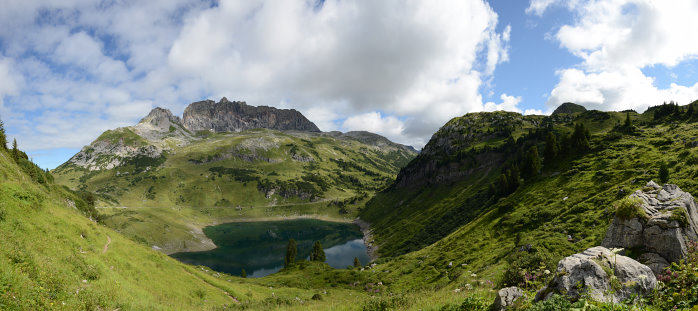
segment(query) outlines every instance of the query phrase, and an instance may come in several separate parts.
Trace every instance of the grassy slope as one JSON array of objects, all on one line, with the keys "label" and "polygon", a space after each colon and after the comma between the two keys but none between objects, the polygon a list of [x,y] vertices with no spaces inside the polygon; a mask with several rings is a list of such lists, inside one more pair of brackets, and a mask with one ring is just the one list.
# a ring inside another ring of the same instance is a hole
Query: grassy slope
[{"label": "grassy slope", "polygon": [[[69,310],[115,309],[128,310],[200,310],[248,307],[255,309],[275,307],[294,309],[326,309],[309,298],[320,290],[315,288],[315,284],[307,284],[301,288],[292,287],[270,288],[271,279],[264,282],[217,275],[206,269],[184,265],[160,253],[138,244],[118,233],[85,217],[67,203],[66,196],[71,195],[60,187],[52,184],[44,186],[36,184],[16,166],[5,151],[0,151],[0,175],[3,181],[0,185],[0,240],[2,244],[0,250],[0,309],[46,309]],[[337,288],[324,297],[324,304],[352,306],[346,301],[366,298],[362,292],[351,289]]]},{"label": "grassy slope", "polygon": [[[68,162],[55,170],[56,182],[76,188],[95,192],[105,207],[117,205],[131,208],[106,208],[100,209],[105,224],[147,246],[159,246],[165,253],[204,250],[214,247],[201,231],[204,226],[225,222],[253,219],[296,217],[305,215],[337,221],[349,221],[354,218],[358,209],[376,189],[381,189],[394,178],[401,166],[412,158],[415,154],[394,148],[377,148],[358,139],[299,132],[285,132],[261,129],[235,133],[211,134],[184,147],[176,147],[167,153],[166,160],[161,165],[148,168],[142,164],[134,163],[108,170],[89,172]],[[307,193],[314,193],[314,198],[281,195],[279,189],[268,197],[257,185],[266,181],[298,185]],[[105,140],[113,143],[120,141],[118,135],[125,133],[123,140],[142,145],[142,140],[137,140],[138,136],[129,131],[108,131],[96,141]],[[344,211],[331,201],[352,200],[344,205]],[[305,162],[296,159],[312,157],[315,161]],[[345,166],[337,161],[349,163]]]},{"label": "grassy slope", "polygon": [[[463,277],[473,273],[492,282],[499,280],[509,258],[522,246],[529,244],[534,250],[551,254],[548,268],[553,270],[556,262],[562,257],[599,244],[614,213],[612,206],[614,202],[640,188],[651,179],[657,180],[659,161],[667,161],[670,169],[670,182],[693,194],[698,194],[698,150],[689,144],[698,136],[697,123],[683,122],[668,122],[640,127],[641,132],[612,139],[608,132],[616,122],[624,117],[625,113],[614,113],[612,119],[604,122],[596,122],[583,115],[579,118],[593,131],[592,150],[584,155],[567,157],[543,168],[543,175],[526,182],[514,193],[498,201],[442,239],[419,251],[401,255],[405,248],[420,231],[423,218],[456,208],[466,199],[478,177],[470,177],[458,183],[427,187],[415,195],[407,196],[400,190],[392,189],[376,196],[362,215],[374,224],[374,236],[383,249],[383,254],[396,257],[379,268],[392,271],[387,277],[395,287],[416,288],[439,288],[461,284]],[[640,115],[632,114],[635,121],[649,121],[652,114]],[[559,131],[567,130],[570,124],[558,124],[555,128]],[[478,186],[485,187],[487,183],[479,183]],[[446,265],[453,261],[452,269]]]},{"label": "grassy slope", "polygon": [[[353,139],[341,139],[309,133],[293,133],[259,129],[235,133],[215,134],[186,146],[173,149],[167,153],[165,162],[159,166],[147,166],[134,163],[109,170],[89,171],[68,163],[61,166],[53,172],[58,183],[95,192],[106,202],[121,206],[138,207],[169,207],[176,206],[199,207],[222,206],[263,206],[275,204],[288,204],[309,202],[296,196],[282,197],[278,192],[269,198],[257,188],[260,181],[268,180],[272,182],[281,181],[304,187],[305,192],[315,194],[315,200],[346,198],[353,196],[362,191],[381,188],[392,179],[402,165],[415,155],[405,152],[384,152]],[[294,159],[294,154],[298,157],[313,157],[315,161],[305,162]],[[349,167],[341,167],[335,160],[351,162]],[[224,168],[229,171],[220,171],[216,168]]]}]

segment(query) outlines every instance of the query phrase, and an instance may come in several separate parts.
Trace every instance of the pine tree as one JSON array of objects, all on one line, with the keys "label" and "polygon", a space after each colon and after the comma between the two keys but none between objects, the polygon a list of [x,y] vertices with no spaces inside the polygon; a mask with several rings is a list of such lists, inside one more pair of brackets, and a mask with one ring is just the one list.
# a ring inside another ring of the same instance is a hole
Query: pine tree
[{"label": "pine tree", "polygon": [[313,248],[313,249],[310,255],[310,259],[311,261],[315,261],[324,262],[326,259],[326,257],[320,241],[315,241]]},{"label": "pine tree", "polygon": [[287,267],[295,262],[297,253],[296,241],[293,239],[289,239],[289,241],[287,247],[286,255],[284,261],[284,266]]},{"label": "pine tree", "polygon": [[582,153],[587,151],[590,149],[589,142],[590,134],[589,132],[582,123],[580,123],[575,125],[575,129],[573,133],[571,139],[571,144],[575,152]]},{"label": "pine tree", "polygon": [[571,149],[571,140],[569,134],[565,133],[564,132],[561,136],[560,142],[559,146],[560,146],[559,150],[559,154],[561,155],[565,155],[570,153]]},{"label": "pine tree", "polygon": [[669,177],[669,173],[667,165],[663,160],[660,164],[658,177],[663,184],[668,182]]},{"label": "pine tree", "polygon": [[556,137],[553,133],[549,132],[546,138],[546,143],[544,153],[544,160],[546,164],[549,164],[553,162],[557,156],[559,152],[559,145],[557,144]]},{"label": "pine tree", "polygon": [[241,273],[241,277],[243,278],[247,278],[247,274],[245,269],[242,269]]},{"label": "pine tree", "polygon": [[16,163],[19,159],[19,151],[17,147],[17,144],[16,139],[13,139],[12,153],[12,157]]},{"label": "pine tree", "polygon": [[519,187],[520,183],[520,171],[517,165],[513,164],[510,169],[510,174],[508,177],[509,184],[510,188],[510,192],[513,192]]},{"label": "pine tree", "polygon": [[632,128],[632,123],[629,112],[626,113],[626,118],[624,122],[623,126],[625,129],[629,129]]},{"label": "pine tree", "polygon": [[353,266],[359,268],[357,267],[361,267],[361,264],[358,257],[355,257],[353,261]]},{"label": "pine tree", "polygon": [[526,179],[538,175],[541,168],[541,163],[537,147],[534,145],[529,148],[524,159],[522,167],[522,173]]},{"label": "pine tree", "polygon": [[0,148],[6,150],[7,148],[7,140],[6,133],[4,128],[4,124],[1,119],[0,122]]},{"label": "pine tree", "polygon": [[499,180],[500,192],[503,195],[505,195],[509,193],[510,186],[505,172],[503,172],[500,176]]}]

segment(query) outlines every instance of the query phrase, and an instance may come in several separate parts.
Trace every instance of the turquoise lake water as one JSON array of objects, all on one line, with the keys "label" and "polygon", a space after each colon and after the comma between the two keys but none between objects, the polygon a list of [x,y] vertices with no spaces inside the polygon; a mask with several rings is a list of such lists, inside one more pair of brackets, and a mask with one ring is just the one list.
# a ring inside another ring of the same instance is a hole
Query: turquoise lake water
[{"label": "turquoise lake water", "polygon": [[354,257],[358,257],[362,264],[369,263],[369,257],[362,239],[362,234],[358,227],[353,224],[330,222],[312,219],[296,219],[298,220],[254,222],[228,223],[204,228],[204,232],[218,247],[210,251],[174,253],[172,257],[189,264],[207,266],[216,271],[223,272],[234,275],[241,275],[242,268],[246,270],[248,277],[262,277],[278,271],[282,268],[288,240],[292,238],[296,240],[298,247],[298,259],[307,259],[312,249],[313,244],[317,239],[321,242],[327,258],[326,263],[335,268],[345,268],[352,265]]}]

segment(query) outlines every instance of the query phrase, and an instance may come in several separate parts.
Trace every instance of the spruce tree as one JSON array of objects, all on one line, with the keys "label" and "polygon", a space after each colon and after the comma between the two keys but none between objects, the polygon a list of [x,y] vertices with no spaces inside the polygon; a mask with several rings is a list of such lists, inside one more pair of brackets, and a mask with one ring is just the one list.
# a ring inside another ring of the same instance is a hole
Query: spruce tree
[{"label": "spruce tree", "polygon": [[241,277],[243,278],[247,278],[247,274],[245,269],[242,269],[241,273]]},{"label": "spruce tree", "polygon": [[547,133],[546,142],[544,153],[544,160],[546,164],[549,164],[553,162],[557,156],[559,152],[559,147],[557,143],[556,136],[551,132]]},{"label": "spruce tree", "polygon": [[663,162],[660,162],[659,172],[658,176],[660,180],[663,184],[668,182],[669,177],[669,173],[668,168],[666,162],[662,161]]},{"label": "spruce tree", "polygon": [[631,129],[632,127],[632,123],[629,112],[626,113],[626,118],[624,122],[623,127],[627,130]]},{"label": "spruce tree", "polygon": [[313,248],[313,249],[310,255],[310,259],[311,261],[315,261],[324,262],[326,259],[326,257],[320,241],[315,241]]},{"label": "spruce tree", "polygon": [[287,267],[295,262],[297,253],[297,249],[296,242],[294,239],[289,239],[289,241],[287,247],[286,255],[284,261],[284,266]]},{"label": "spruce tree", "polygon": [[574,134],[573,132],[571,139],[571,144],[576,152],[580,153],[584,153],[590,149],[589,142],[590,134],[589,132],[582,123],[578,123],[575,126]]},{"label": "spruce tree", "polygon": [[17,144],[16,139],[13,139],[12,153],[12,157],[15,162],[18,162],[19,156],[19,151],[17,147]]},{"label": "spruce tree", "polygon": [[6,133],[4,128],[4,124],[1,119],[0,122],[0,148],[6,150],[7,148],[7,140]]},{"label": "spruce tree", "polygon": [[534,145],[529,148],[526,154],[522,168],[522,173],[526,179],[527,178],[532,177],[538,175],[541,168],[541,163],[537,147]]},{"label": "spruce tree", "polygon": [[361,265],[360,261],[358,257],[355,257],[353,261],[353,266],[359,268],[357,267],[361,267]]}]

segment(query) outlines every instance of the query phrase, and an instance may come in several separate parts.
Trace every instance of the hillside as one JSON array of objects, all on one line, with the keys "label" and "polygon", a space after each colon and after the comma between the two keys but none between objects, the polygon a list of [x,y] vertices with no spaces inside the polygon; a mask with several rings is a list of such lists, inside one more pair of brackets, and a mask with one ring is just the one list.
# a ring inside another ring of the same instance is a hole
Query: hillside
[{"label": "hillside", "polygon": [[[659,167],[665,162],[669,172],[669,182],[678,184],[689,193],[698,194],[698,126],[698,116],[693,108],[666,104],[648,109],[645,113],[591,111],[556,114],[548,117],[502,112],[468,114],[450,121],[435,134],[419,156],[401,170],[393,186],[375,196],[360,213],[361,218],[372,224],[372,231],[382,256],[400,258],[387,266],[398,282],[400,274],[424,266],[433,266],[447,282],[454,282],[448,263],[467,265],[468,269],[502,286],[515,285],[522,281],[520,271],[553,271],[559,259],[600,243],[615,212],[614,203],[641,188],[650,180],[659,180]],[[533,146],[538,149],[540,165],[538,172],[526,172],[530,151]],[[557,152],[545,159],[546,146],[551,134],[555,139]]]},{"label": "hillside", "polygon": [[[298,128],[315,127],[299,113],[278,111],[276,117],[237,102],[231,103],[224,99],[221,103],[199,102],[188,106],[183,122],[165,109],[156,108],[137,125],[108,131],[52,172],[59,183],[67,185],[72,188],[94,192],[104,205],[139,207],[160,207],[265,206],[346,198],[381,189],[392,180],[399,169],[417,154],[412,148],[390,142],[381,136],[365,132],[329,133],[293,130],[294,126],[284,126],[284,131],[260,128],[248,129],[242,125],[264,126],[264,118],[254,118],[259,115],[277,122],[269,126],[273,128],[284,120],[300,120]],[[215,127],[226,131],[193,131],[211,118],[212,112],[203,108],[203,104],[209,105],[220,117],[214,122]],[[236,117],[231,111],[242,107],[252,111],[252,117]],[[293,117],[282,117],[286,113],[290,113]]]},{"label": "hillside", "polygon": [[[309,298],[321,290],[310,284],[302,288],[288,287],[271,289],[269,283],[259,284],[255,281],[229,277],[223,278],[207,269],[184,265],[165,255],[133,241],[89,218],[95,210],[81,196],[51,182],[50,177],[21,157],[16,163],[8,151],[0,149],[0,240],[3,244],[0,248],[0,309],[7,310],[221,310],[235,308],[267,309],[273,307],[311,309],[319,307]],[[342,285],[324,298],[327,303],[345,305],[349,293],[353,293],[352,301],[362,296],[362,292],[344,289]],[[301,297],[305,303],[301,304],[295,297]]]},{"label": "hillside", "polygon": [[[136,125],[107,131],[65,163],[52,171],[57,183],[82,191],[94,193],[104,223],[137,241],[169,253],[212,249],[214,245],[203,233],[202,228],[208,225],[243,219],[275,219],[308,215],[320,218],[349,222],[354,219],[359,207],[376,191],[384,188],[392,182],[400,168],[410,161],[417,153],[413,148],[391,142],[382,136],[366,132],[319,132],[313,124],[295,110],[280,110],[268,107],[254,107],[238,102],[230,102],[224,98],[218,103],[207,101],[190,104],[181,120],[167,109],[155,108]],[[213,130],[194,131],[202,126]],[[277,129],[251,127],[266,126]]]}]

